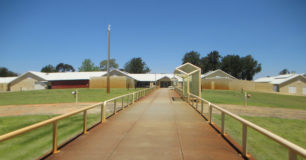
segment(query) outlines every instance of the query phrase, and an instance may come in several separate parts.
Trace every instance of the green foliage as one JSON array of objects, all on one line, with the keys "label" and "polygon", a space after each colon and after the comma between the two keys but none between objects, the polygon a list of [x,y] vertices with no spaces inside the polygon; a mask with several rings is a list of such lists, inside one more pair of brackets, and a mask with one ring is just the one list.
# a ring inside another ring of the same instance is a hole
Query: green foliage
[{"label": "green foliage", "polygon": [[95,64],[89,59],[85,59],[82,63],[81,67],[79,67],[79,71],[81,72],[92,71],[98,71],[101,69],[97,66],[95,66]]},{"label": "green foliage", "polygon": [[[75,102],[75,97],[71,94],[74,89],[55,89],[53,90],[37,90],[33,91],[13,92],[8,92],[0,93],[0,105],[27,104],[39,104],[62,103],[70,103]],[[81,88],[83,89],[78,89],[79,93],[79,102],[100,102],[105,100],[108,99],[135,91],[135,89],[129,89],[131,90],[123,89],[111,89],[111,94],[106,94],[106,89],[95,89]]]},{"label": "green foliage", "polygon": [[246,55],[248,56],[243,57],[240,59],[241,61],[242,68],[241,77],[239,78],[249,80],[253,80],[253,76],[257,73],[261,71],[261,64],[257,64],[259,63],[255,60],[253,58],[251,55]]},{"label": "green foliage", "polygon": [[6,68],[4,67],[0,67],[0,77],[9,77],[18,76],[18,74],[14,72],[10,71]]},{"label": "green foliage", "polygon": [[240,57],[239,55],[229,55],[225,56],[222,60],[221,69],[224,71],[237,78],[241,78],[242,66],[241,62]]},{"label": "green foliage", "polygon": [[239,79],[241,79],[252,80],[254,75],[259,72],[261,71],[261,64],[257,64],[259,63],[250,55],[244,56],[246,57],[241,57],[238,55],[226,55],[225,57],[221,57],[221,56],[218,51],[214,51],[210,52],[207,56],[200,59],[200,55],[198,52],[192,51],[185,54],[182,60],[183,64],[187,62],[189,62],[195,65],[200,67],[202,73],[206,73],[206,72],[218,69],[221,69],[226,72]]},{"label": "green foliage", "polygon": [[41,69],[41,72],[43,72],[47,73],[56,72],[56,70],[54,66],[50,64],[45,66]]},{"label": "green foliage", "polygon": [[189,51],[191,52],[187,52],[184,56],[182,60],[182,64],[189,62],[190,63],[200,67],[200,54],[198,52],[194,51]]},{"label": "green foliage", "polygon": [[150,72],[150,69],[149,68],[143,60],[139,57],[137,58],[133,58],[125,64],[124,69],[126,72],[133,73],[145,73]]},{"label": "green foliage", "polygon": [[[248,100],[248,105],[252,106],[265,107],[276,107],[281,108],[298,109],[302,109],[306,110],[306,106],[305,105],[306,101],[306,97],[304,96],[300,96],[282,95],[270,93],[253,92],[249,92],[252,96]],[[243,105],[244,103],[244,94],[239,91],[223,90],[203,90],[202,93],[202,97],[213,103],[222,104],[230,104]]]},{"label": "green foliage", "polygon": [[74,72],[75,70],[71,65],[62,63],[59,63],[56,67],[56,72],[70,72],[68,71]]},{"label": "green foliage", "polygon": [[207,73],[205,72],[212,71],[218,69],[220,69],[221,65],[221,60],[220,62],[221,56],[218,51],[213,51],[209,53],[206,57],[202,57],[201,60],[200,59],[202,73]]},{"label": "green foliage", "polygon": [[289,73],[291,72],[287,69],[284,69],[278,73],[280,74],[279,75],[291,74]]},{"label": "green foliage", "polygon": [[[116,60],[114,59],[110,59],[109,64],[109,69],[111,70],[116,69],[120,66],[116,63]],[[100,62],[100,70],[103,71],[107,71],[107,60],[104,60]]]}]

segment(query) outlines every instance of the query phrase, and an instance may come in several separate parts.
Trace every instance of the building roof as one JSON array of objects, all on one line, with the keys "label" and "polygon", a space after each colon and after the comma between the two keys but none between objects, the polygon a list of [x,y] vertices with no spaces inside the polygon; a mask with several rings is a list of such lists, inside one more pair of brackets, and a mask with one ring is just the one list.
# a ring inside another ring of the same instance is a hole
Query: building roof
[{"label": "building roof", "polygon": [[161,79],[166,77],[167,78],[172,79],[174,76],[177,80],[178,78],[178,81],[182,81],[182,78],[179,77],[174,75],[175,74],[165,74],[155,73],[157,74],[151,73],[136,73],[138,74],[134,73],[134,74],[123,71],[117,70],[119,69],[115,69],[110,72],[114,72],[115,71],[120,73],[137,81],[148,82],[152,82],[157,81]]},{"label": "building roof", "polygon": [[30,71],[24,74],[30,73],[35,75],[47,81],[52,81],[69,80],[89,80],[91,76],[92,77],[96,77],[104,75],[107,72],[102,71],[92,72],[64,72],[48,73],[32,71]]},{"label": "building roof", "polygon": [[18,77],[0,77],[0,83],[9,83]]},{"label": "building roof", "polygon": [[229,77],[233,78],[234,79],[238,79],[233,76],[227,73],[220,69],[217,69],[217,70],[206,72],[205,74],[201,75],[201,77],[202,79],[209,76],[209,75],[213,74],[217,72],[221,72]]},{"label": "building roof", "polygon": [[304,74],[284,74],[286,75],[281,75],[269,77],[264,77],[256,79],[255,82],[269,83],[274,84],[281,84],[295,78],[300,76],[304,78],[306,78],[302,75]]},{"label": "building roof", "polygon": [[166,77],[167,78],[172,79],[174,76],[177,80],[178,78],[178,81],[182,81],[182,78],[179,77],[174,75],[175,74],[156,74],[148,73],[146,74],[127,74],[129,75],[135,79],[135,80],[140,81],[151,81],[151,82],[160,80],[161,79]]}]

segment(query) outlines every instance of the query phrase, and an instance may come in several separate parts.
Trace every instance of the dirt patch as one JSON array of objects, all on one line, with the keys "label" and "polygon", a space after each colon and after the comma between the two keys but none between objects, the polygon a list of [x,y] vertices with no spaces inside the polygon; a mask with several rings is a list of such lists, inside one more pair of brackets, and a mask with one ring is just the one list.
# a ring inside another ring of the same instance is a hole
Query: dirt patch
[{"label": "dirt patch", "polygon": [[224,104],[218,104],[218,106],[219,106],[234,113],[238,115],[250,116],[267,117],[273,117],[289,119],[295,119],[306,120],[306,110],[293,109],[277,108],[262,107],[252,106],[248,106],[246,107],[238,105]]},{"label": "dirt patch", "polygon": [[71,103],[61,103],[59,104],[41,104],[21,105],[12,105],[0,106],[0,117],[5,116],[13,116],[26,115],[45,114],[63,114],[91,105],[96,103],[77,103],[79,104]]}]

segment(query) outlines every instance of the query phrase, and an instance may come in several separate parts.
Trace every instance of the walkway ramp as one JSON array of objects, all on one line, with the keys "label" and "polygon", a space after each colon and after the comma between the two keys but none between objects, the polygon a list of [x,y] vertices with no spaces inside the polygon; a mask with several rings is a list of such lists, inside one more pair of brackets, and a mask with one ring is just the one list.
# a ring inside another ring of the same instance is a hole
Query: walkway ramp
[{"label": "walkway ramp", "polygon": [[146,159],[159,160],[163,159],[168,160],[174,159],[175,160],[199,159],[203,160],[232,159],[243,159],[240,155],[193,109],[184,102],[180,101],[173,102],[170,96],[170,90],[166,89],[158,89],[144,99],[129,107],[108,119],[105,123],[94,128],[85,135],[84,134],[61,149],[59,153],[52,155],[46,159],[61,159],[70,160],[82,159],[117,160],[142,160]]}]

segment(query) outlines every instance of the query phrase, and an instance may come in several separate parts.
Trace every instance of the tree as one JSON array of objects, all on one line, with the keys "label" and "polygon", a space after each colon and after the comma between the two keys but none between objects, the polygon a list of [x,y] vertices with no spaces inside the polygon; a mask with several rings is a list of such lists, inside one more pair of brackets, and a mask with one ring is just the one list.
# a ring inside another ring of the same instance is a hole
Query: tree
[{"label": "tree", "polygon": [[41,69],[41,72],[49,73],[52,72],[56,72],[56,70],[54,66],[50,64],[45,66]]},{"label": "tree", "polygon": [[0,67],[0,77],[9,77],[18,76],[18,74],[9,70],[5,67]]},{"label": "tree", "polygon": [[147,66],[145,62],[144,63],[140,57],[137,58],[133,58],[125,64],[124,69],[126,72],[133,73],[145,73],[150,72],[150,70],[148,66]]},{"label": "tree", "polygon": [[200,67],[200,54],[198,52],[194,51],[189,51],[191,52],[187,52],[184,56],[182,60],[182,64],[189,62],[190,63]]},{"label": "tree", "polygon": [[235,77],[241,79],[242,67],[240,57],[239,55],[229,55],[225,56],[222,60],[221,69],[226,72]]},{"label": "tree", "polygon": [[283,69],[280,73],[279,71],[279,75],[290,74],[289,70],[287,69]]},{"label": "tree", "polygon": [[240,59],[242,67],[241,77],[239,78],[249,80],[253,80],[253,76],[257,73],[261,71],[261,64],[257,64],[259,63],[255,60],[253,58],[251,55],[246,55],[248,56],[243,57]]},{"label": "tree", "polygon": [[68,71],[74,72],[75,70],[71,65],[62,63],[59,63],[56,67],[56,72],[70,72]]},{"label": "tree", "polygon": [[[120,66],[115,62],[117,60],[114,59],[110,59],[109,64],[110,71],[111,70],[116,69]],[[107,60],[104,60],[100,62],[100,70],[105,71],[107,70]]]},{"label": "tree", "polygon": [[200,61],[202,73],[206,73],[206,72],[218,69],[220,69],[221,65],[221,61],[220,60],[221,56],[218,51],[213,51],[209,53],[206,57],[202,57]]},{"label": "tree", "polygon": [[86,71],[84,72],[89,71],[99,71],[100,70],[98,66],[95,66],[93,62],[89,59],[85,59],[82,63],[81,67],[79,67],[79,71]]}]

